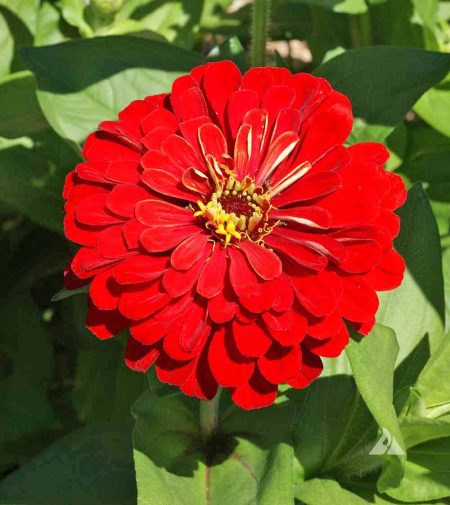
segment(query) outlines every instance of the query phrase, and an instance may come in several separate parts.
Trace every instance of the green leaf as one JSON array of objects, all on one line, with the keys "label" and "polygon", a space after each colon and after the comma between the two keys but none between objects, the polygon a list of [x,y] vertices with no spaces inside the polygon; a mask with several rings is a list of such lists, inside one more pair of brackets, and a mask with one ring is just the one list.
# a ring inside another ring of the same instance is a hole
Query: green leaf
[{"label": "green leaf", "polygon": [[355,494],[341,487],[338,482],[328,479],[322,479],[316,478],[302,483],[295,488],[295,497],[297,498],[306,505],[365,505],[369,502],[367,502]]},{"label": "green leaf", "polygon": [[5,478],[0,484],[0,502],[29,503],[35,505],[78,505],[82,504],[97,505],[130,505],[136,502],[136,495],[129,429],[122,425],[102,423],[83,428],[56,442],[33,460]]},{"label": "green leaf", "polygon": [[[327,78],[334,87],[348,96],[351,100],[355,117],[363,119],[367,124],[365,136],[370,139],[383,140],[403,118],[422,94],[445,77],[450,68],[450,55],[409,48],[379,46],[354,49],[338,56],[320,66],[315,74]],[[360,132],[359,141],[365,138]]]},{"label": "green leaf", "polygon": [[388,490],[388,494],[397,500],[410,502],[435,500],[450,496],[450,473],[448,467],[448,463],[450,459],[450,436],[418,445],[408,451],[408,460],[405,466],[405,474],[399,486]]},{"label": "green leaf", "polygon": [[86,4],[82,1],[76,0],[60,0],[59,5],[63,17],[67,23],[79,29],[80,32],[83,37],[91,37],[95,34],[92,29],[86,21],[84,17],[84,12]]},{"label": "green leaf", "polygon": [[293,424],[293,440],[296,462],[296,481],[307,480],[318,474],[324,474],[338,478],[348,478],[352,475],[358,475],[377,468],[382,461],[377,457],[369,454],[377,440],[377,425],[356,388],[353,377],[340,375],[329,377],[321,377],[304,390],[289,390],[286,395],[294,406],[296,413]]},{"label": "green leaf", "polygon": [[0,10],[0,46],[2,49],[2,56],[0,59],[0,77],[2,77],[9,74],[12,60],[14,53],[14,41],[12,35],[10,31],[7,23]]},{"label": "green leaf", "polygon": [[420,374],[415,387],[420,393],[427,408],[429,417],[435,417],[444,413],[450,412],[450,376],[448,372],[450,357],[450,332],[443,340],[441,344],[426,365]]},{"label": "green leaf", "polygon": [[36,89],[35,80],[32,74],[27,71],[22,71],[11,75],[5,78],[0,80],[0,136],[12,138],[26,135],[46,129],[48,125],[40,109],[36,96]]},{"label": "green leaf", "polygon": [[242,72],[248,71],[248,63],[246,54],[245,50],[240,41],[237,37],[233,36],[233,37],[228,38],[217,46],[212,49],[208,55],[208,59],[212,61],[231,60],[235,62]]},{"label": "green leaf", "polygon": [[445,303],[446,317],[445,315],[446,323],[446,330],[450,332],[450,249],[446,249],[443,253],[443,267],[444,281],[445,299]]},{"label": "green leaf", "polygon": [[78,159],[73,151],[58,137],[52,131],[35,137],[31,142],[33,148],[18,145],[0,150],[0,200],[28,217],[33,221],[52,230],[61,232],[62,228],[62,216],[61,209],[62,203],[61,190],[65,175],[77,163]]},{"label": "green leaf", "polygon": [[414,416],[408,416],[401,419],[401,429],[405,444],[408,449],[417,445],[436,439],[450,437],[450,419],[432,419]]},{"label": "green leaf", "polygon": [[142,26],[151,31],[156,32],[164,37],[169,41],[186,48],[192,47],[199,28],[204,2],[201,0],[190,0],[189,2],[178,0],[172,0],[161,2],[150,2],[147,0],[129,0],[116,16],[116,20],[119,21],[130,17],[131,19],[139,21]]},{"label": "green leaf", "polygon": [[[414,356],[420,362],[418,368],[422,368],[429,354],[435,351],[443,338],[444,318],[444,300],[440,246],[438,232],[430,205],[421,185],[417,183],[409,192],[407,201],[399,211],[401,222],[401,232],[395,243],[396,248],[406,261],[407,271],[400,287],[395,290],[380,294],[380,307],[376,317],[378,322],[393,329],[396,334],[400,347],[398,363],[402,363],[425,337],[429,349],[426,356]],[[408,383],[401,381],[405,385],[414,383],[416,376]]]},{"label": "green leaf", "polygon": [[430,125],[438,131],[446,136],[450,137],[450,75],[444,81],[444,82],[431,89],[425,94],[420,99],[415,106],[414,109],[419,115],[423,119]]},{"label": "green leaf", "polygon": [[29,31],[33,34],[35,30],[37,13],[39,6],[39,0],[0,0],[0,6],[4,6],[6,8],[21,20],[25,24]]},{"label": "green leaf", "polygon": [[367,6],[364,0],[297,0],[297,2],[302,3],[313,6],[328,9],[338,13],[355,14],[359,14],[363,13],[367,11]]},{"label": "green leaf", "polygon": [[62,289],[51,298],[52,303],[53,302],[58,302],[76,295],[81,294],[85,294],[89,291],[89,286],[83,286],[81,287],[76,289],[70,290]]},{"label": "green leaf", "polygon": [[258,411],[247,412],[232,407],[223,417],[217,434],[210,445],[207,454],[204,450],[198,418],[198,402],[177,393],[157,397],[148,391],[137,403],[134,410],[136,421],[134,433],[134,447],[138,494],[138,505],[167,505],[205,504],[212,505],[267,505],[275,503],[279,505],[293,505],[292,447],[287,443],[287,430],[290,418],[290,404],[278,405]]},{"label": "green leaf", "polygon": [[96,342],[91,335],[92,349],[82,350],[78,353],[73,394],[74,398],[74,405],[78,413],[79,419],[84,422],[107,421],[122,421],[130,418],[130,411],[132,406],[144,390],[145,382],[143,376],[130,370],[124,363],[124,348],[118,341],[107,342]]},{"label": "green leaf", "polygon": [[[391,329],[377,324],[370,334],[358,341],[352,340],[345,350],[350,361],[358,389],[366,404],[381,429],[388,430],[391,436],[404,451],[404,446],[397,416],[393,403],[393,378],[396,360],[399,349],[395,334]],[[396,486],[401,478],[404,456],[398,455],[387,456],[388,463],[378,481],[378,490],[383,491]]]},{"label": "green leaf", "polygon": [[23,49],[23,57],[26,65],[37,77],[39,102],[47,119],[58,134],[79,143],[104,120],[114,119],[119,111],[132,101],[149,95],[170,91],[173,80],[201,62],[201,56],[161,42],[126,36],[114,36],[76,41],[45,47]]}]

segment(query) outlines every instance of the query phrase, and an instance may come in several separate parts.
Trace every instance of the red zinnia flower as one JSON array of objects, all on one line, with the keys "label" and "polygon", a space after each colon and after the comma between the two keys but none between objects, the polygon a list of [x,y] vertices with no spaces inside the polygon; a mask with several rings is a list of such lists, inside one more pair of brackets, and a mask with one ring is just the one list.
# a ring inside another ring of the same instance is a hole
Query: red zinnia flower
[{"label": "red zinnia flower", "polygon": [[202,65],[174,82],[172,92],[132,102],[115,121],[106,121],[87,139],[83,152],[86,160],[68,175],[65,187],[66,208],[65,229],[67,237],[82,246],[65,274],[68,289],[90,283],[87,325],[98,338],[105,339],[129,327],[131,333],[126,350],[126,363],[135,370],[146,371],[154,363],[160,381],[179,386],[185,394],[211,400],[219,385],[228,387],[234,402],[245,408],[263,407],[274,402],[280,382],[303,389],[322,372],[322,357],[337,357],[349,341],[346,320],[364,334],[371,330],[378,305],[376,290],[389,290],[401,284],[405,261],[393,250],[392,240],[399,232],[399,218],[393,213],[405,200],[405,189],[400,177],[383,169],[389,154],[381,144],[367,143],[343,147],[353,125],[350,100],[332,89],[326,80],[277,68],[253,68],[243,76],[231,61]]}]

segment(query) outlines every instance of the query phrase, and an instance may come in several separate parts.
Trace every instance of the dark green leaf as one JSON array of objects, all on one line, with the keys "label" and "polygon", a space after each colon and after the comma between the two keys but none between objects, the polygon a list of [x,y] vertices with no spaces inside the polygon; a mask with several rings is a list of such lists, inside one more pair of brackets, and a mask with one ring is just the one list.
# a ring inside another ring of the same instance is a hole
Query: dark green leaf
[{"label": "dark green leaf", "polygon": [[[351,100],[355,116],[364,120],[368,125],[367,134],[369,138],[383,140],[401,120],[422,94],[445,77],[450,69],[450,55],[418,49],[380,46],[354,49],[342,54],[323,64],[317,71],[317,75],[327,78],[335,88],[348,96]],[[360,133],[359,140],[363,139]]]},{"label": "dark green leaf", "polygon": [[120,110],[133,100],[143,98],[148,95],[170,91],[173,80],[181,74],[190,71],[192,67],[202,62],[199,55],[161,42],[126,36],[115,36],[68,42],[57,45],[23,50],[23,57],[27,67],[35,73],[38,83],[38,97],[43,111],[52,127],[62,136],[77,142],[82,142],[88,134],[96,128],[99,122],[109,119],[114,119]]},{"label": "dark green leaf", "polygon": [[130,505],[136,502],[136,496],[129,429],[122,425],[108,424],[104,423],[92,425],[82,429],[56,442],[32,461],[7,477],[0,484],[0,500],[35,505],[79,505],[83,504],[96,505]]},{"label": "dark green leaf", "polygon": [[48,125],[42,113],[36,98],[36,89],[35,80],[32,74],[27,71],[22,71],[11,75],[5,78],[0,80],[0,136],[12,138],[28,135],[46,129]]}]

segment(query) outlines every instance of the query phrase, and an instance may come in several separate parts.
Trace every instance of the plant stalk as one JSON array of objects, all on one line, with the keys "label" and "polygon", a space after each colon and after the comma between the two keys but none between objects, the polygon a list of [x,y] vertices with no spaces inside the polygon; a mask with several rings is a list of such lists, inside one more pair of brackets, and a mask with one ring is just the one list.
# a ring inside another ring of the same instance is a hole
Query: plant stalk
[{"label": "plant stalk", "polygon": [[271,0],[254,0],[253,10],[252,29],[251,55],[250,56],[252,67],[265,66],[266,62],[266,48],[269,24],[271,4]]},{"label": "plant stalk", "polygon": [[219,408],[221,393],[221,388],[219,388],[215,396],[212,400],[200,402],[200,424],[202,436],[204,441],[207,441],[211,439],[217,431],[219,423]]}]

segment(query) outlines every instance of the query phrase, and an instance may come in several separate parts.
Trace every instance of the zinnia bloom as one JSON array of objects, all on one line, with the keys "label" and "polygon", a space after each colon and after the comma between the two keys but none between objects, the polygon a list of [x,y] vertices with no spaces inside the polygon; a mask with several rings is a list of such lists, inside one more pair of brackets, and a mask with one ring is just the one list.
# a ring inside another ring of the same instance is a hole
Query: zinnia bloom
[{"label": "zinnia bloom", "polygon": [[246,409],[268,406],[275,400],[279,383],[302,389],[321,374],[323,357],[337,357],[349,341],[346,321],[365,335],[373,326],[378,305],[377,291],[393,289],[401,283],[405,263],[392,244],[399,231],[399,219],[394,212],[404,201],[406,192],[400,177],[383,169],[389,154],[381,144],[367,143],[344,147],[353,124],[351,103],[324,79],[279,68],[253,68],[243,75],[231,61],[206,64],[175,80],[171,92],[135,101],[121,112],[117,121],[105,121],[88,138],[82,152],[86,160],[68,175],[65,187],[66,236],[81,246],[66,271],[66,286],[70,289],[89,284],[88,328],[100,339],[106,339],[126,329],[130,330],[125,362],[133,369],[144,372],[154,365],[160,381],[178,386],[185,394],[211,400],[219,385],[228,388],[235,403]]}]

